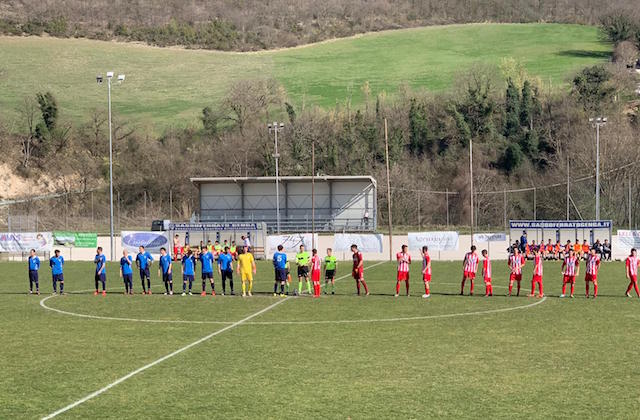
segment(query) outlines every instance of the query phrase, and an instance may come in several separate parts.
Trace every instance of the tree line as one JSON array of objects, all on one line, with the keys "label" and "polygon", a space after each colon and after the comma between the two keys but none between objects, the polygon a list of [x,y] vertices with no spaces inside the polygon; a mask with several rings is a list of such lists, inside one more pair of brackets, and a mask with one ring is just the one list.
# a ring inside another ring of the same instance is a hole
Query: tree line
[{"label": "tree line", "polygon": [[627,29],[619,26],[620,20],[607,18],[619,16],[631,18],[638,12],[635,0],[612,0],[604,3],[591,0],[450,0],[445,2],[437,0],[329,0],[320,2],[312,0],[272,0],[267,2],[256,0],[231,1],[197,0],[190,1],[174,0],[160,2],[152,0],[6,0],[0,8],[0,34],[21,35],[40,35],[45,33],[58,37],[83,37],[108,40],[138,41],[160,46],[179,45],[194,48],[229,50],[258,50],[299,45],[374,31],[442,24],[484,22],[553,22],[598,25],[623,31],[618,36],[626,34]]}]

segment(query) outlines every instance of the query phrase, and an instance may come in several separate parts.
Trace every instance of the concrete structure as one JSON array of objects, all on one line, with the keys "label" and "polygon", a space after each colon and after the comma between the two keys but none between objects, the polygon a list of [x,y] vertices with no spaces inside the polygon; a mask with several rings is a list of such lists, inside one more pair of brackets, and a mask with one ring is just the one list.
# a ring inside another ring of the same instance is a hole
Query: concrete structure
[{"label": "concrete structure", "polygon": [[[279,176],[279,207],[281,232],[312,231],[312,207],[315,208],[315,231],[372,231],[376,230],[377,186],[375,179],[369,176],[315,176],[314,195],[314,202],[312,206],[312,176]],[[276,177],[215,177],[213,178],[192,178],[191,180],[199,189],[199,222],[265,222],[269,232],[274,232],[277,226]]]}]

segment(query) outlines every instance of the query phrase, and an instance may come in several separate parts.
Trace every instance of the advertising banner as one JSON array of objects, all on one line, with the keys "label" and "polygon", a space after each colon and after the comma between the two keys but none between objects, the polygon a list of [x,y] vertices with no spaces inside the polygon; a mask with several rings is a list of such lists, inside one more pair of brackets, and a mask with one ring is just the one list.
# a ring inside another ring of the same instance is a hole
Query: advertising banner
[{"label": "advertising banner", "polygon": [[502,242],[506,242],[507,238],[506,237],[506,233],[478,233],[473,235],[473,241],[474,243],[479,242],[496,242],[500,241]]},{"label": "advertising banner", "polygon": [[[299,252],[299,245],[304,245],[307,250],[311,252],[312,246],[312,233],[305,233],[301,234],[293,234],[269,235],[267,241],[268,248],[267,259],[277,251],[277,245],[283,245],[283,252],[290,253]],[[317,243],[319,235],[315,234],[315,242]]]},{"label": "advertising banner", "polygon": [[54,232],[53,235],[55,244],[67,247],[88,248],[93,248],[97,247],[97,233],[77,232]]},{"label": "advertising banner", "polygon": [[153,254],[158,254],[163,246],[167,251],[171,255],[172,246],[167,232],[132,231],[131,231],[121,231],[121,241],[122,247],[126,249],[131,253],[137,253],[140,245],[144,246],[145,250]]},{"label": "advertising banner", "polygon": [[618,233],[617,237],[618,241],[617,247],[621,249],[640,248],[640,231],[636,230],[618,230],[617,233]]},{"label": "advertising banner", "polygon": [[449,251],[458,250],[459,244],[459,236],[458,232],[448,231],[442,231],[438,232],[408,232],[408,239],[409,249],[415,251],[421,250],[422,246],[428,246],[430,251]]},{"label": "advertising banner", "polygon": [[381,253],[383,252],[383,234],[334,234],[334,240],[333,251],[340,252],[350,251],[351,245],[356,244],[360,252]]},{"label": "advertising banner", "polygon": [[22,232],[18,233],[0,233],[0,252],[18,253],[27,252],[34,248],[37,252],[51,252],[53,245],[53,236],[51,232]]}]

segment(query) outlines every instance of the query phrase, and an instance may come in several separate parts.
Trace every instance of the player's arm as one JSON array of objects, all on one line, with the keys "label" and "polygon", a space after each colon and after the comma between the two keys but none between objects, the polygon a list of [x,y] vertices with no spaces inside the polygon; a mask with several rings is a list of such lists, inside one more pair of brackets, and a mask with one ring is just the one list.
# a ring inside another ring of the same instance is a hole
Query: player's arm
[{"label": "player's arm", "polygon": [[630,279],[630,262],[627,258],[626,262],[625,267],[626,265],[625,274],[626,278],[629,279]]},{"label": "player's arm", "polygon": [[364,268],[363,267],[364,261],[365,260],[361,259],[358,265],[358,269]]},{"label": "player's arm", "polygon": [[257,270],[256,266],[255,259],[252,258],[252,262],[251,260],[252,266],[253,274],[256,274]]},{"label": "player's arm", "polygon": [[123,276],[123,267],[121,266],[119,270],[119,277],[122,278]]}]

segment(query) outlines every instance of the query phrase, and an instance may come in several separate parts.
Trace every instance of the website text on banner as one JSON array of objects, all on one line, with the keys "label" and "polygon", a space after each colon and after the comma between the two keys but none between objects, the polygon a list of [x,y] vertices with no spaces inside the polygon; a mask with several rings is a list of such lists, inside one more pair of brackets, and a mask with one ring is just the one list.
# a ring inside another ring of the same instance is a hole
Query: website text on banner
[{"label": "website text on banner", "polygon": [[28,252],[32,249],[34,249],[38,252],[51,252],[53,245],[53,236],[51,232],[23,232],[19,233],[0,233],[0,252],[13,253],[19,253]]},{"label": "website text on banner", "polygon": [[93,248],[97,247],[97,233],[75,232],[54,232],[53,235],[55,244],[67,247],[86,248]]},{"label": "website text on banner", "polygon": [[618,243],[623,249],[627,250],[631,248],[640,248],[640,231],[636,230],[618,230],[617,233],[618,233],[617,237]]},{"label": "website text on banner", "polygon": [[384,236],[381,234],[334,234],[334,241],[333,250],[336,252],[345,252],[350,251],[351,245],[356,244],[360,252],[369,253],[383,253],[383,240]]},{"label": "website text on banner", "polygon": [[480,242],[506,242],[507,240],[506,233],[478,233],[473,235],[473,243]]},{"label": "website text on banner", "polygon": [[153,254],[159,254],[160,248],[164,247],[169,254],[171,254],[172,246],[169,237],[169,233],[165,232],[132,231],[131,231],[121,231],[121,241],[122,247],[131,253],[137,253],[139,246],[144,246],[145,250]]},{"label": "website text on banner", "polygon": [[412,250],[420,251],[423,246],[428,246],[430,251],[457,251],[459,247],[459,236],[458,232],[450,231],[442,231],[438,232],[408,232],[408,241],[409,249]]},{"label": "website text on banner", "polygon": [[316,244],[318,241],[318,235],[314,233],[315,238],[312,237],[312,233],[303,233],[301,234],[279,235],[268,235],[268,256],[273,255],[277,250],[278,245],[283,245],[285,253],[294,253],[299,251],[300,245],[304,245],[307,250],[312,250],[313,238]]}]

